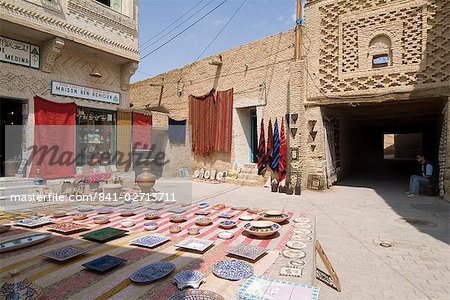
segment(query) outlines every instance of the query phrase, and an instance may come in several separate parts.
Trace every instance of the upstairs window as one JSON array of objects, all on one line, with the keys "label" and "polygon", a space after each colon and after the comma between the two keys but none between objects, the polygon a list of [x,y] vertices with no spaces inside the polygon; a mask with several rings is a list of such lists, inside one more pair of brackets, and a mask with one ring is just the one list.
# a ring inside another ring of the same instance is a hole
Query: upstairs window
[{"label": "upstairs window", "polygon": [[371,67],[375,69],[376,68],[380,68],[390,66],[392,66],[392,46],[390,38],[387,35],[381,34],[375,37],[370,41],[369,46],[369,53],[368,53],[371,63]]},{"label": "upstairs window", "polygon": [[387,54],[380,54],[378,55],[374,55],[372,59],[372,68],[378,68],[385,67],[389,65],[389,55]]},{"label": "upstairs window", "polygon": [[122,0],[94,0],[105,5],[111,8],[116,11],[121,12],[122,12]]}]

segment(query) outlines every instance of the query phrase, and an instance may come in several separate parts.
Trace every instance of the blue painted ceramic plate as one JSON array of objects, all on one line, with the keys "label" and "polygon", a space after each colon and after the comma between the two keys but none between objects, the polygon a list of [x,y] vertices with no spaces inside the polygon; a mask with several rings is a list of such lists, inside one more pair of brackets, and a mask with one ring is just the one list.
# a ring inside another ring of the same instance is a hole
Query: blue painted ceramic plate
[{"label": "blue painted ceramic plate", "polygon": [[136,283],[149,283],[155,281],[164,277],[171,273],[175,268],[175,264],[168,262],[156,262],[158,263],[153,263],[143,267],[134,272],[130,277],[131,280]]},{"label": "blue painted ceramic plate", "polygon": [[170,240],[170,238],[164,236],[154,235],[146,235],[148,236],[143,236],[133,240],[129,242],[130,244],[139,246],[148,247],[150,248],[155,247]]},{"label": "blue painted ceramic plate", "polygon": [[230,280],[234,280],[234,281],[243,279],[249,277],[254,274],[253,268],[250,264],[243,261],[237,260],[225,260],[217,262],[214,266],[213,264],[212,270],[213,274],[220,278]]},{"label": "blue painted ceramic plate", "polygon": [[187,289],[189,290],[184,290],[176,293],[169,298],[168,300],[226,300],[222,296],[216,293],[211,291],[205,290]]},{"label": "blue painted ceramic plate", "polygon": [[108,255],[106,255],[93,260],[88,262],[82,265],[83,267],[99,272],[105,272],[120,265],[126,261],[126,260],[121,258]]}]

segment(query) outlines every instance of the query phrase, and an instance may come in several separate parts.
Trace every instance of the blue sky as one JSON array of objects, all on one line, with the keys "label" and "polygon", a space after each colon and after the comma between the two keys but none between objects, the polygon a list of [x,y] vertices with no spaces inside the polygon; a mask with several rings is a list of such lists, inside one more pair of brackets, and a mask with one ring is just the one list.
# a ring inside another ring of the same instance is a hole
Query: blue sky
[{"label": "blue sky", "polygon": [[[194,61],[203,51],[241,4],[243,0],[229,0],[193,27],[165,46],[142,60],[139,65],[139,69],[132,78],[132,83],[182,66]],[[295,20],[296,0],[247,0],[241,9],[218,38],[202,56],[203,58],[215,53],[273,34],[287,30],[295,26]],[[189,20],[164,38],[157,42],[155,41],[182,22],[211,0],[205,0],[186,16],[164,32],[149,42],[147,41],[202,0],[139,0],[139,31],[140,45],[147,42],[141,49],[141,57],[154,49],[187,27],[216,6],[224,0],[215,0]],[[153,45],[144,50],[143,48],[153,43]]]}]

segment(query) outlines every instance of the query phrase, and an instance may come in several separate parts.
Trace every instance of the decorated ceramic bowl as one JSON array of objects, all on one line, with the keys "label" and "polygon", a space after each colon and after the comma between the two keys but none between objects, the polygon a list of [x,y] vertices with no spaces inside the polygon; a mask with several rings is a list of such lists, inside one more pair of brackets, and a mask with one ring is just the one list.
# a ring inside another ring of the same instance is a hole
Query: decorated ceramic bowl
[{"label": "decorated ceramic bowl", "polygon": [[246,211],[248,208],[244,206],[234,206],[230,209],[235,210],[242,211]]},{"label": "decorated ceramic bowl", "polygon": [[150,219],[148,220],[156,219],[160,217],[160,213],[158,212],[149,212],[145,214],[145,219]]},{"label": "decorated ceramic bowl", "polygon": [[74,221],[83,220],[87,218],[87,214],[83,213],[76,213],[78,214],[74,214],[72,217],[72,218]]},{"label": "decorated ceramic bowl", "polygon": [[[274,234],[280,230],[282,228],[279,224],[271,222],[263,221],[253,221],[255,222],[251,222],[244,224],[243,229],[248,233],[255,236],[262,237],[270,236]],[[262,222],[271,223],[271,225],[269,226],[264,226],[267,224],[262,224],[257,222]]]},{"label": "decorated ceramic bowl", "polygon": [[261,220],[269,221],[277,223],[281,223],[285,221],[289,218],[289,215],[287,214],[282,213],[279,215],[270,215],[266,213],[268,212],[262,212],[264,213],[259,213],[258,215]]},{"label": "decorated ceramic bowl", "polygon": [[135,215],[135,212],[132,210],[125,210],[121,211],[120,215],[123,217],[129,217]]},{"label": "decorated ceramic bowl", "polygon": [[66,211],[56,211],[53,213],[53,217],[56,218],[62,217],[66,216]]},{"label": "decorated ceramic bowl", "polygon": [[135,225],[133,224],[135,224],[133,220],[122,220],[121,223],[122,226],[125,227],[131,227]]},{"label": "decorated ceramic bowl", "polygon": [[248,210],[247,208],[247,212],[251,214],[257,214],[266,210],[262,209],[254,208],[249,208]]},{"label": "decorated ceramic bowl", "polygon": [[195,235],[199,234],[199,227],[191,227],[187,229],[189,235]]},{"label": "decorated ceramic bowl", "polygon": [[217,236],[222,239],[229,239],[233,237],[235,233],[233,232],[235,231],[229,231],[223,230],[218,232]]},{"label": "decorated ceramic bowl", "polygon": [[185,215],[174,215],[170,217],[170,221],[175,223],[179,223],[184,222],[188,219],[187,218]]},{"label": "decorated ceramic bowl", "polygon": [[216,210],[218,210],[222,209],[226,207],[224,204],[217,204],[212,207],[212,208]]},{"label": "decorated ceramic bowl", "polygon": [[279,210],[267,210],[269,211],[265,211],[265,214],[268,216],[279,216],[283,214],[283,211]]},{"label": "decorated ceramic bowl", "polygon": [[173,225],[169,227],[170,232],[173,233],[178,233],[182,230],[181,226],[175,225]]},{"label": "decorated ceramic bowl", "polygon": [[157,229],[158,227],[158,223],[154,222],[147,222],[143,224],[145,230],[152,231]]},{"label": "decorated ceramic bowl", "polygon": [[236,226],[237,224],[237,222],[232,220],[223,220],[225,221],[221,221],[219,224],[220,227],[226,229],[230,229]]},{"label": "decorated ceramic bowl", "polygon": [[95,217],[94,219],[94,223],[97,224],[105,224],[109,222],[110,222],[110,218],[108,217]]},{"label": "decorated ceramic bowl", "polygon": [[98,214],[108,214],[113,213],[113,209],[111,208],[105,207],[101,207],[103,208],[99,208],[97,211]]},{"label": "decorated ceramic bowl", "polygon": [[212,223],[212,219],[205,217],[201,218],[200,218],[196,220],[196,225],[202,226],[206,226],[211,224]]}]

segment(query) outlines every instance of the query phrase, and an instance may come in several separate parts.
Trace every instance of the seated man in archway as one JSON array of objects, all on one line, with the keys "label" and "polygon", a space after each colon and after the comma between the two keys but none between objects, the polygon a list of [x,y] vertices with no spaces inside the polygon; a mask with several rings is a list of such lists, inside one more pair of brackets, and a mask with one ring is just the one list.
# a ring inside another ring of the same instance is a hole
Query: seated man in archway
[{"label": "seated man in archway", "polygon": [[413,175],[410,177],[410,181],[409,190],[407,193],[409,198],[415,197],[419,197],[419,193],[420,185],[424,185],[426,186],[431,184],[432,183],[433,175],[433,168],[432,164],[427,161],[424,155],[417,155],[416,158],[417,162],[421,164],[422,174],[422,176],[417,175]]}]

